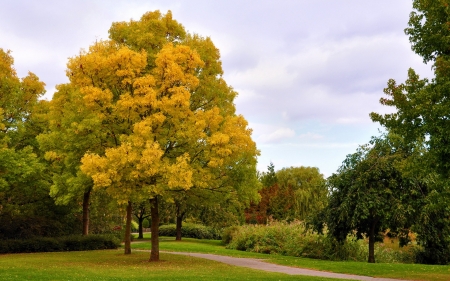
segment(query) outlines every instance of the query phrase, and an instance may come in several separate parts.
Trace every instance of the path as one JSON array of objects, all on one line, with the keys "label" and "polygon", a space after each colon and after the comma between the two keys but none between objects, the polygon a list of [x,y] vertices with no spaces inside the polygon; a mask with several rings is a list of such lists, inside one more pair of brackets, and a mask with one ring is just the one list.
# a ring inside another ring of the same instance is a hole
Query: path
[{"label": "path", "polygon": [[367,281],[399,281],[399,279],[379,278],[346,274],[328,272],[306,269],[273,264],[261,261],[261,260],[249,258],[237,258],[233,257],[210,254],[195,253],[185,252],[178,252],[160,251],[163,253],[175,254],[180,255],[184,255],[201,258],[212,260],[236,266],[245,267],[260,270],[283,273],[291,275],[302,275],[322,277],[345,279]]}]

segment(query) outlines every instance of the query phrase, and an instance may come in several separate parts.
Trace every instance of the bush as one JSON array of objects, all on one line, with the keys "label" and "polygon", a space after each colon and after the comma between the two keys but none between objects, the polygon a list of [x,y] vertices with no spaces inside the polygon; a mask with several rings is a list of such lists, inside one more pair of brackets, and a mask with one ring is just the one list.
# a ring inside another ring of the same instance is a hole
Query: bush
[{"label": "bush", "polygon": [[23,240],[6,240],[0,241],[0,253],[20,253],[43,252],[72,251],[98,250],[103,249],[116,249],[120,244],[120,240],[111,235],[99,235],[77,236],[73,235],[69,236],[56,238],[48,238],[40,237]]},{"label": "bush", "polygon": [[240,227],[238,226],[231,226],[224,229],[222,235],[222,240],[224,244],[229,244],[234,236],[235,236],[235,232],[239,231]]},{"label": "bush", "polygon": [[[344,260],[367,261],[368,255],[368,245],[366,241],[362,240],[358,240],[352,236],[348,236],[344,243],[339,243],[333,238],[306,230],[303,224],[299,222],[287,223],[274,222],[269,225],[253,225],[237,226],[225,229],[223,235],[223,241],[227,244],[227,248],[253,252],[311,258],[329,260]],[[416,247],[410,246],[397,250],[387,247],[381,243],[377,243],[375,247],[375,255],[377,262],[398,262],[413,263],[415,258]]]},{"label": "bush", "polygon": [[[212,228],[203,225],[186,223],[182,227],[181,231],[182,237],[186,238],[207,239],[211,239],[220,240],[222,237],[220,232]],[[165,236],[176,237],[176,224],[169,224],[167,225],[163,225],[159,227],[159,236]]]}]

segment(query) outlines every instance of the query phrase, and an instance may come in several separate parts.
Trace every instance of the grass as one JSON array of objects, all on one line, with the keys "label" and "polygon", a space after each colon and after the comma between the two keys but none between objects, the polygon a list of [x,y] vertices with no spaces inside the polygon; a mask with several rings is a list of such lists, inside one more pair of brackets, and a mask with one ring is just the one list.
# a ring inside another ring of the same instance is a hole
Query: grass
[{"label": "grass", "polygon": [[[70,252],[0,255],[0,280],[150,280],[285,280],[326,281],[337,280],[316,277],[292,276],[276,273],[270,273],[246,268],[236,267],[204,259],[185,256],[171,255],[167,253],[161,253],[162,262],[154,263],[148,262],[149,252],[133,251],[132,255],[123,255],[123,249],[118,250],[112,250],[81,252]],[[173,237],[161,237],[160,249],[164,251],[182,251],[217,254],[238,257],[260,258],[273,263],[334,272],[391,278],[400,278],[412,280],[420,280],[439,281],[450,280],[450,266],[437,266],[413,264],[371,264],[359,262],[336,262],[245,252],[227,249],[222,245],[221,241],[209,240],[183,239],[183,241],[175,241]],[[151,245],[147,234],[142,243],[135,242],[131,245],[135,249],[148,249]]]},{"label": "grass", "polygon": [[[342,262],[318,260],[275,255],[270,255],[246,252],[227,249],[222,245],[221,241],[211,240],[201,240],[185,238],[181,241],[175,241],[173,237],[161,237],[160,250],[167,251],[193,252],[202,253],[210,253],[238,257],[260,258],[272,263],[326,271],[378,277],[393,278],[415,280],[440,281],[446,281],[450,280],[450,266],[413,264],[395,264],[381,263],[371,264],[364,262],[354,262],[348,261]],[[131,245],[135,249],[150,249],[150,242],[147,237],[144,237],[143,243],[136,242]]]},{"label": "grass", "polygon": [[293,276],[277,273],[272,273],[232,266],[216,262],[198,258],[161,253],[162,262],[154,263],[148,262],[149,253],[135,251],[130,255],[124,255],[122,250],[102,250],[104,251],[44,253],[28,254],[16,254],[0,255],[0,280],[106,280],[276,280],[337,281],[337,279],[330,279],[314,277]]}]

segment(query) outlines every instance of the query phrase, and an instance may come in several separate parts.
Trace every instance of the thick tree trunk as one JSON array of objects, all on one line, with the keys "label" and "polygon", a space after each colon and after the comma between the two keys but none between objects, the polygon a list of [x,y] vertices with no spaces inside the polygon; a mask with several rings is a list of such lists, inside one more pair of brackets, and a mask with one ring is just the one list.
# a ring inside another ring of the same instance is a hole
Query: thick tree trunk
[{"label": "thick tree trunk", "polygon": [[138,239],[143,239],[143,222],[144,218],[143,217],[139,217],[138,219],[139,223],[138,230],[139,230],[139,234]]},{"label": "thick tree trunk", "polygon": [[368,263],[375,263],[374,251],[375,237],[375,224],[377,223],[373,223],[370,230],[369,235],[369,252]]},{"label": "thick tree trunk", "polygon": [[182,229],[182,222],[183,216],[181,215],[177,215],[176,222],[176,239],[177,241],[181,241],[182,237],[181,231]]},{"label": "thick tree trunk", "polygon": [[154,198],[150,199],[151,209],[151,249],[150,260],[151,262],[155,261],[159,261],[159,219],[158,204],[158,200],[156,196]]},{"label": "thick tree trunk", "polygon": [[90,197],[91,189],[90,189],[84,193],[83,200],[83,209],[82,222],[83,226],[82,235],[88,235],[89,229],[89,211]]},{"label": "thick tree trunk", "polygon": [[125,239],[125,249],[124,254],[131,254],[131,231],[132,211],[132,205],[131,201],[128,201],[128,203],[126,211],[127,212],[126,217]]}]

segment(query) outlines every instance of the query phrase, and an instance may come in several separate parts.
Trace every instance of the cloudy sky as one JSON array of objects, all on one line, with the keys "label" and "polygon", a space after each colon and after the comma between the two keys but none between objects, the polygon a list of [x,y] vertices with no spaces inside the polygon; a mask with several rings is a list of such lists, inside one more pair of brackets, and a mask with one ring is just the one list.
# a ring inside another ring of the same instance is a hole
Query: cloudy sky
[{"label": "cloudy sky", "polygon": [[388,79],[392,78],[400,82],[405,80],[408,68],[412,67],[424,77],[431,77],[431,67],[423,64],[421,59],[411,51],[408,39],[404,33],[412,7],[412,0],[344,0],[340,1],[320,0],[154,0],[103,1],[97,0],[49,1],[1,0],[0,5],[0,48],[10,49],[15,60],[15,68],[21,78],[30,70],[47,84],[46,99],[51,99],[55,85],[69,81],[65,76],[67,58],[78,54],[81,48],[88,48],[95,40],[106,39],[111,22],[137,20],[147,11],[159,10],[164,13],[171,10],[175,19],[184,25],[189,32],[211,37],[221,52],[225,79],[239,94],[236,103],[238,113],[243,114],[253,129],[253,138],[261,152],[257,168],[263,172],[272,161],[277,169],[290,166],[316,166],[326,177],[335,172],[347,155],[354,152],[357,146],[368,142],[372,136],[379,135],[379,127],[370,121],[369,112],[388,112],[378,103]]}]

